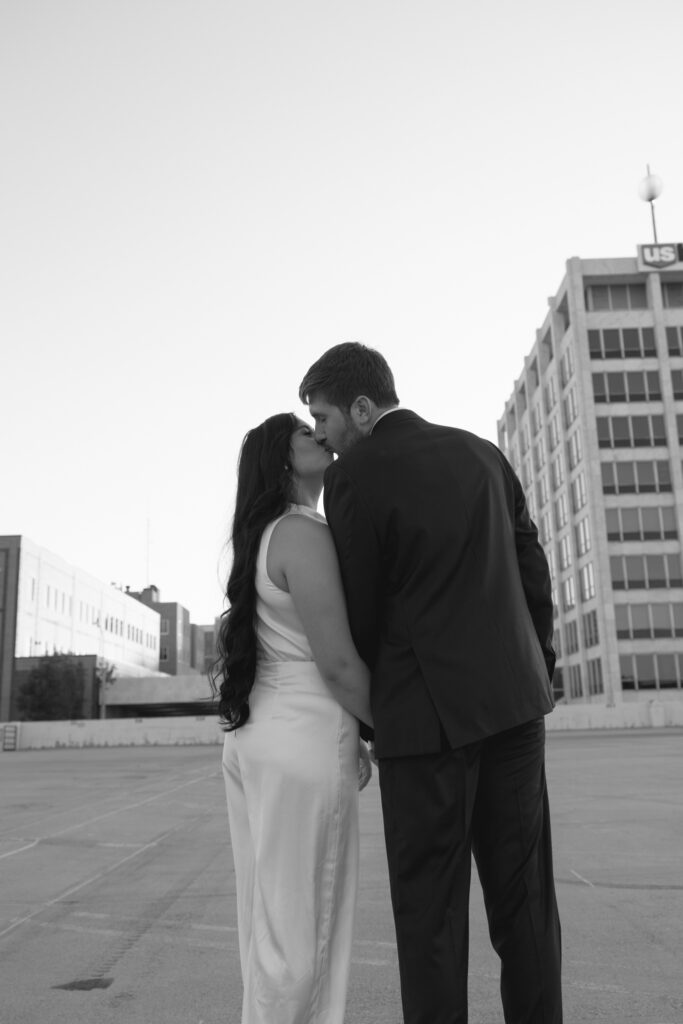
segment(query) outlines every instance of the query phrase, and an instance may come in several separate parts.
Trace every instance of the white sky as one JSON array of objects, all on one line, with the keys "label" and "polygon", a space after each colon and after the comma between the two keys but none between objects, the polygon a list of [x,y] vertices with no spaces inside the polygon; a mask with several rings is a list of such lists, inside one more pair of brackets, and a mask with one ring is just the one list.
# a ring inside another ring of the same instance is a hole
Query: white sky
[{"label": "white sky", "polygon": [[[681,0],[475,0],[222,0],[0,0],[0,533],[23,533],[101,578],[137,588],[151,582],[207,623],[222,607],[220,554],[229,528],[238,448],[245,430],[277,411],[305,413],[297,398],[298,383],[311,362],[334,343],[357,339],[381,350],[393,366],[401,403],[436,421],[465,427],[495,441],[497,420],[570,257],[627,257],[652,236],[648,207],[636,195],[647,162],[665,182],[657,213],[660,241],[683,241],[683,141],[680,76]],[[146,578],[147,518],[151,521],[150,577]]]}]

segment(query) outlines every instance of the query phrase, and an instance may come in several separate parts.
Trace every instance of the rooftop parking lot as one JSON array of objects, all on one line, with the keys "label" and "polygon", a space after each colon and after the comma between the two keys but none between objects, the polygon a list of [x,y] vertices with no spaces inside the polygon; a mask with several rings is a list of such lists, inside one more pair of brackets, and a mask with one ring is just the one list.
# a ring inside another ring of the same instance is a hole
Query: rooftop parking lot
[{"label": "rooftop parking lot", "polygon": [[[237,947],[234,881],[218,748],[178,746],[27,751],[0,754],[0,1023],[11,1024],[239,1024],[241,992]],[[566,1022],[683,1024],[683,729],[548,734],[548,764],[558,893],[564,933]],[[389,899],[377,778],[361,795],[362,863],[357,932],[347,1014],[347,1024],[399,1024],[401,1017],[393,927]],[[472,895],[470,1024],[502,1024],[496,959],[488,944],[480,890],[475,882]]]}]

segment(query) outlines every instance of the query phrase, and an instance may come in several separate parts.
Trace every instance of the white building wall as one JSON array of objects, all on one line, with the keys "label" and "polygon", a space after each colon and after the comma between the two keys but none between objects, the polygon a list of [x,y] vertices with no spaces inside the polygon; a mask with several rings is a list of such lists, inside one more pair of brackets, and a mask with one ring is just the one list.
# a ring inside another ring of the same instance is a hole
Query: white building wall
[{"label": "white building wall", "polygon": [[130,674],[137,674],[137,670],[158,670],[160,621],[159,613],[112,586],[101,581],[23,536],[21,546],[17,608],[16,657],[37,656],[54,652],[97,655]]}]

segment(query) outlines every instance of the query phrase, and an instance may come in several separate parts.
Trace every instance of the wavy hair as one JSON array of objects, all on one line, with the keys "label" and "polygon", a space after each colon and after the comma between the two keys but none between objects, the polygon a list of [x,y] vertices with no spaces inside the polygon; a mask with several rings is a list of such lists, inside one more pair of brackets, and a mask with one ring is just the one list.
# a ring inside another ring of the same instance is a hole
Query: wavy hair
[{"label": "wavy hair", "polygon": [[208,674],[214,695],[218,695],[218,710],[224,731],[233,731],[246,723],[249,717],[249,696],[255,679],[257,654],[255,624],[256,600],[255,572],[260,543],[265,527],[285,511],[292,498],[292,469],[290,459],[291,438],[298,422],[294,413],[283,413],[272,416],[246,434],[239,454],[237,491],[231,538],[233,551],[233,561],[226,589],[228,608],[222,614],[216,645],[218,657]]}]

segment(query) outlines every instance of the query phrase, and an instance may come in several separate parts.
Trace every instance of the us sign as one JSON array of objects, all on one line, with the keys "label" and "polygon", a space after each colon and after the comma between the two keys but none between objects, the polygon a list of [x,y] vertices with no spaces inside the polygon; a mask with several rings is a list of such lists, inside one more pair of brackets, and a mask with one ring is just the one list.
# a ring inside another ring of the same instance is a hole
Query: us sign
[{"label": "us sign", "polygon": [[642,271],[655,270],[683,269],[683,243],[663,243],[659,244],[638,245],[638,269]]}]

